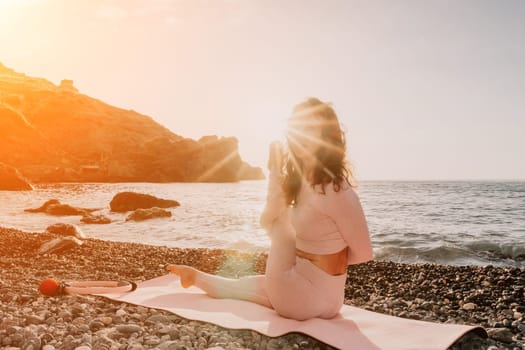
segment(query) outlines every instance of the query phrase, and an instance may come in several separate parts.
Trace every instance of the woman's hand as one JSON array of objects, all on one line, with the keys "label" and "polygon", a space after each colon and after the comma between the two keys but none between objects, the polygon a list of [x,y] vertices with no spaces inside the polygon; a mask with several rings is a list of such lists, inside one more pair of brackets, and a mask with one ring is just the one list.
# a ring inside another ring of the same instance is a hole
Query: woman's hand
[{"label": "woman's hand", "polygon": [[269,149],[268,170],[272,171],[273,170],[278,171],[279,174],[282,171],[283,153],[283,147],[280,141],[271,141]]}]

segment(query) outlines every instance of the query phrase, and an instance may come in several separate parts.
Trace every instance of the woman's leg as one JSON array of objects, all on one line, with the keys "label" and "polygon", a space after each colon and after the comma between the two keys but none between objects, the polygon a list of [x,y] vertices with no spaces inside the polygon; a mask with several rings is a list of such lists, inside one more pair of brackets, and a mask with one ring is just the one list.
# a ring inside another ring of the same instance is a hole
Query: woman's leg
[{"label": "woman's leg", "polygon": [[294,276],[293,268],[296,262],[295,251],[295,233],[288,216],[290,211],[286,211],[273,221],[271,236],[272,240],[266,268],[266,275],[247,276],[237,279],[232,279],[206,273],[186,265],[167,265],[167,270],[180,276],[182,287],[187,288],[194,285],[204,291],[209,295],[216,298],[230,298],[251,301],[270,308],[273,307],[268,296],[267,288],[271,288],[275,297],[288,303],[295,298],[287,294],[294,293],[289,287],[297,287],[293,281],[298,276]]},{"label": "woman's leg", "polygon": [[[289,276],[295,264],[295,231],[289,219],[289,211],[285,210],[276,218],[272,222],[270,235],[271,239],[271,245],[266,268],[266,275],[247,276],[239,279],[232,279],[206,273],[189,266],[183,265],[168,265],[167,270],[180,276],[182,286],[185,288],[195,285],[204,291],[209,295],[216,298],[230,298],[251,301],[269,307],[273,307],[267,295],[267,288],[270,287],[275,292],[272,294],[282,294],[278,290],[286,289],[286,286],[280,286]],[[267,281],[267,277],[272,278],[271,282]]]},{"label": "woman's leg", "polygon": [[187,288],[193,285],[201,289],[213,298],[227,298],[244,300],[257,303],[267,307],[273,308],[267,296],[265,288],[265,275],[248,276],[237,279],[227,278],[206,273],[185,265],[168,265],[166,269],[180,276],[182,287]]},{"label": "woman's leg", "polygon": [[272,223],[271,230],[268,235],[271,239],[271,243],[266,268],[266,276],[282,276],[292,270],[296,263],[296,233],[294,228],[291,223],[290,216],[290,208],[286,208]]},{"label": "woman's leg", "polygon": [[[278,217],[273,223],[270,235],[272,241],[266,267],[266,274],[265,285],[268,298],[271,302],[273,307],[281,316],[298,320],[304,320],[316,317],[331,317],[337,313],[341,305],[333,306],[331,301],[333,293],[344,295],[338,292],[344,292],[344,276],[333,282],[330,278],[322,279],[316,275],[328,275],[310,262],[311,261],[296,258],[296,232],[289,217],[291,211],[287,210]],[[334,290],[334,283],[337,283],[336,287]]]}]

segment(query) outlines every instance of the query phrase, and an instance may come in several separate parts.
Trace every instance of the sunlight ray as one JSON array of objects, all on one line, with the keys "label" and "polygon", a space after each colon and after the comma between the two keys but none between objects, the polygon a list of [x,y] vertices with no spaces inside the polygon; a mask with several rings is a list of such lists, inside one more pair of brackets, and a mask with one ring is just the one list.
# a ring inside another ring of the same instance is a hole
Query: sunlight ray
[{"label": "sunlight ray", "polygon": [[224,156],[224,157],[212,167],[206,171],[200,176],[198,177],[196,181],[199,182],[205,181],[205,180],[216,172],[228,162],[238,155],[238,153],[236,149]]},{"label": "sunlight ray", "polygon": [[289,134],[288,138],[293,138],[295,142],[300,143],[297,138],[302,138],[315,143],[316,144],[327,148],[333,151],[340,152],[342,152],[342,149],[326,141],[319,138],[313,137],[295,128],[292,127],[288,130]]},{"label": "sunlight ray", "polygon": [[[325,165],[321,163],[315,154],[312,154],[312,155],[316,162],[322,165],[323,169],[323,171],[333,179],[335,176],[333,172],[328,169]],[[301,168],[294,157],[292,155],[291,159],[294,164],[295,168],[300,172],[301,176],[303,175],[301,169]],[[303,145],[302,145],[298,142],[292,138],[290,140],[293,144],[299,148],[304,151],[306,151],[306,150]]]},{"label": "sunlight ray", "polygon": [[[297,171],[298,171],[301,176],[303,176],[303,173],[301,168],[297,160],[293,154],[290,149],[290,147],[288,147],[289,156],[288,157]],[[292,140],[290,141],[293,143],[296,141]],[[302,147],[300,144],[299,147]]]}]

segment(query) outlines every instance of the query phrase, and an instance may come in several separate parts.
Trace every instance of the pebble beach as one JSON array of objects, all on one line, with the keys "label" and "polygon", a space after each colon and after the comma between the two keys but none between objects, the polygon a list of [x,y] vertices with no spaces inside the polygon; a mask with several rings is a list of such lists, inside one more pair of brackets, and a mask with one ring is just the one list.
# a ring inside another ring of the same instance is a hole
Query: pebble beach
[{"label": "pebble beach", "polygon": [[[139,282],[165,274],[165,263],[187,264],[207,272],[229,277],[235,277],[264,272],[266,254],[249,254],[231,250],[211,249],[186,249],[86,239],[82,245],[59,254],[37,254],[38,247],[53,237],[47,233],[29,233],[0,227],[0,349],[78,349],[216,349],[331,349],[333,348],[305,335],[293,333],[282,337],[270,338],[251,331],[226,329],[210,324],[184,319],[168,312],[112,301],[102,297],[69,295],[49,297],[39,294],[38,287],[42,280],[50,277],[60,280],[127,280]],[[457,350],[462,349],[525,349],[525,270],[513,267],[475,266],[459,266],[428,264],[406,264],[383,261],[374,261],[364,264],[349,266],[345,298],[346,304],[396,316],[435,322],[481,325],[489,332],[489,339],[482,339],[475,335],[465,335],[449,349]]]}]

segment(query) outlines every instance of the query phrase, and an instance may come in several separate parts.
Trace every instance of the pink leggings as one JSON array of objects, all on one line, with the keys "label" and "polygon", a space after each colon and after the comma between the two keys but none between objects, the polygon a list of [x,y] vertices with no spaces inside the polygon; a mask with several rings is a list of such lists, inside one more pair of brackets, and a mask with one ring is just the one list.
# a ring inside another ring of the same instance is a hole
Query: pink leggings
[{"label": "pink leggings", "polygon": [[265,275],[248,276],[237,279],[226,278],[209,274],[199,271],[196,276],[195,285],[205,291],[208,295],[218,298],[230,298],[251,301],[275,309],[281,316],[299,320],[303,320],[315,317],[326,318],[332,318],[338,313],[344,302],[344,291],[346,279],[346,274],[334,276],[326,273],[308,260],[296,256],[295,231],[289,221],[276,220],[272,226],[270,236],[272,241],[268,257]]}]

